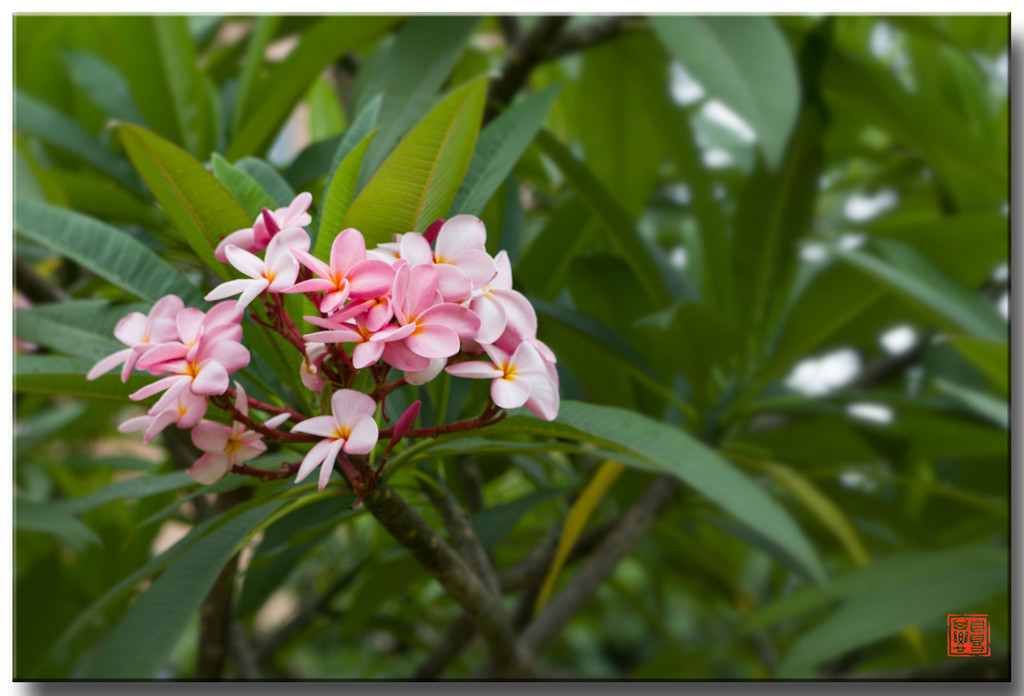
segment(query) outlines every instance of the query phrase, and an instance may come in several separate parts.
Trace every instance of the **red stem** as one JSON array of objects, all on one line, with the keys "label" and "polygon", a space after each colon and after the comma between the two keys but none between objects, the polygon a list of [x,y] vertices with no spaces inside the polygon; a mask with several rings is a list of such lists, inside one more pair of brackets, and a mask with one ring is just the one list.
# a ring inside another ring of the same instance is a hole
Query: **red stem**
[{"label": "red stem", "polygon": [[[250,407],[259,410],[270,413],[277,414],[288,413],[291,417],[288,419],[297,423],[307,418],[304,415],[286,404],[280,407],[253,398],[247,395],[247,400]],[[236,393],[234,389],[229,387],[223,396],[234,402],[236,397]]]},{"label": "red stem", "polygon": [[288,477],[296,473],[300,466],[299,462],[283,464],[281,468],[277,470],[267,470],[245,465],[235,465],[232,469],[232,473],[260,478],[263,481]]},{"label": "red stem", "polygon": [[215,405],[231,415],[232,419],[243,424],[248,428],[269,438],[282,442],[314,442],[322,438],[316,436],[299,433],[287,433],[267,426],[254,420],[243,414],[229,401],[222,396],[214,396],[209,399]]}]

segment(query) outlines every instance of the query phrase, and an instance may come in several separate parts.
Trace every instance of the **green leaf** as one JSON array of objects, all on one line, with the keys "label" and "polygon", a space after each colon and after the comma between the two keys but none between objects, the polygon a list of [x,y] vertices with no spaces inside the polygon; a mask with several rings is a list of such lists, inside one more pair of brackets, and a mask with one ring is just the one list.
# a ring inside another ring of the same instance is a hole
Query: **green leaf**
[{"label": "green leaf", "polygon": [[912,248],[894,240],[879,240],[874,242],[884,259],[856,250],[846,250],[834,245],[834,253],[840,258],[873,276],[913,302],[923,307],[946,325],[987,339],[1005,339],[1008,329],[1006,323],[991,304],[955,281],[931,264]]},{"label": "green leaf", "polygon": [[563,400],[557,419],[551,422],[523,416],[512,416],[487,428],[487,435],[522,434],[594,443],[636,455],[621,458],[622,463],[648,472],[675,476],[713,503],[776,544],[793,558],[817,581],[824,582],[825,574],[816,551],[783,507],[744,474],[716,453],[683,431],[624,409]]},{"label": "green leaf", "polygon": [[537,490],[510,502],[492,506],[478,512],[471,518],[471,522],[481,544],[485,549],[490,550],[508,533],[513,530],[522,517],[535,507],[541,504],[555,499],[565,495],[566,491],[562,489]]},{"label": "green leaf", "polygon": [[939,379],[935,381],[936,388],[941,392],[951,397],[965,406],[971,411],[982,417],[999,425],[1005,429],[1009,430],[1009,404],[1005,401],[979,391],[967,388],[947,380]]},{"label": "green leaf", "polygon": [[264,161],[254,157],[246,157],[235,162],[235,167],[251,177],[269,194],[278,207],[287,207],[296,196],[295,191],[276,169]]},{"label": "green leaf", "polygon": [[199,291],[187,279],[140,242],[120,230],[90,218],[37,201],[19,199],[15,204],[15,227],[18,232],[70,259],[117,286],[142,299],[152,302],[169,293],[178,294],[188,303],[197,303],[202,299]]},{"label": "green leaf", "polygon": [[747,121],[756,133],[767,162],[774,167],[779,163],[785,146],[796,120],[799,101],[799,82],[796,67],[785,39],[771,18],[754,16],[733,17],[695,16],[657,16],[650,18],[654,31],[685,69],[703,86],[711,97],[718,99]]},{"label": "green leaf", "polygon": [[253,96],[254,88],[260,76],[260,72],[264,64],[264,55],[267,47],[275,35],[282,20],[282,16],[268,15],[262,15],[255,18],[249,37],[242,69],[238,79],[238,84],[231,119],[231,131],[236,133],[244,117],[249,113]]},{"label": "green leaf", "polygon": [[361,67],[354,89],[353,112],[360,113],[376,95],[383,95],[379,121],[381,132],[366,155],[366,172],[359,179],[360,188],[367,183],[402,135],[416,122],[435,99],[437,93],[450,73],[467,40],[481,18],[472,16],[415,16],[405,20],[395,34],[394,42],[377,53]]},{"label": "green leaf", "polygon": [[[14,333],[20,338],[72,356],[95,360],[125,348],[111,333],[104,334],[70,325],[66,322],[47,313],[41,313],[32,309],[24,309],[15,311],[14,322]],[[74,303],[69,303],[68,311],[74,311]]]},{"label": "green leaf", "polygon": [[733,242],[732,271],[737,314],[756,331],[761,332],[786,298],[785,288],[790,283],[799,259],[798,239],[811,232],[823,159],[823,131],[820,114],[815,107],[807,106],[802,110],[793,136],[776,171],[772,173],[759,165],[748,179],[739,198]]},{"label": "green leaf", "polygon": [[346,129],[346,119],[338,95],[330,84],[324,78],[320,77],[312,85],[307,95],[307,102],[309,109],[309,120],[310,138],[315,142],[339,135]]},{"label": "green leaf", "polygon": [[367,134],[348,154],[334,173],[325,192],[314,251],[314,255],[320,258],[328,258],[333,241],[341,230],[345,215],[352,202],[358,177],[367,149],[378,131],[374,130]]},{"label": "green leaf", "polygon": [[744,635],[819,609],[839,600],[900,587],[929,584],[930,579],[943,575],[952,569],[982,568],[996,569],[1007,564],[1005,551],[979,546],[965,546],[934,551],[913,551],[876,558],[869,564],[854,568],[834,576],[827,587],[806,586],[760,607],[739,628],[739,634]]},{"label": "green leaf", "polygon": [[582,70],[572,104],[573,122],[578,132],[589,168],[631,217],[636,217],[644,208],[659,177],[659,169],[667,154],[657,112],[661,106],[658,102],[666,98],[670,61],[663,48],[646,32],[628,33],[618,39],[583,52]]},{"label": "green leaf", "polygon": [[561,89],[561,85],[555,85],[514,104],[485,127],[480,135],[467,172],[452,205],[451,214],[462,214],[479,215],[490,198],[508,176],[517,162],[540,128],[551,106]]},{"label": "green leaf", "polygon": [[84,51],[66,49],[61,53],[69,78],[82,92],[89,99],[108,115],[120,120],[142,124],[143,120],[133,101],[128,86],[123,77],[115,68],[94,54]]},{"label": "green leaf", "polygon": [[14,92],[15,127],[19,130],[33,135],[80,158],[129,188],[136,192],[142,192],[143,188],[129,164],[96,140],[75,121],[69,117],[27,95]]},{"label": "green leaf", "polygon": [[431,111],[402,141],[380,167],[346,212],[340,228],[355,227],[363,233],[369,246],[388,241],[393,233],[425,230],[429,224],[447,213],[468,167],[480,125],[487,85],[486,79],[478,79],[459,88],[440,101]]},{"label": "green leaf", "polygon": [[183,471],[155,476],[145,475],[134,479],[115,482],[84,496],[60,502],[57,506],[67,513],[77,515],[115,500],[146,497],[191,486],[196,483]]},{"label": "green leaf", "polygon": [[396,22],[399,18],[384,16],[330,16],[319,19],[312,28],[304,33],[296,47],[285,60],[275,66],[257,88],[262,100],[251,99],[252,106],[228,146],[226,156],[230,161],[252,154],[262,154],[293,108],[323,68],[350,50],[380,34]]},{"label": "green leaf", "polygon": [[206,157],[212,144],[207,128],[207,107],[206,94],[186,18],[182,16],[125,16],[115,18],[117,25],[115,47],[119,55],[119,67],[130,87],[134,102],[150,128],[163,137],[181,146],[197,157]]},{"label": "green leaf", "polygon": [[93,530],[64,510],[52,504],[26,500],[15,498],[14,525],[16,530],[23,531],[39,532],[51,535],[75,546],[85,542],[102,545],[100,539]]},{"label": "green leaf", "polygon": [[50,355],[17,356],[14,366],[14,388],[16,392],[55,394],[96,399],[130,402],[129,395],[152,381],[140,375],[131,376],[127,383],[122,383],[119,376],[111,374],[102,376],[92,381],[87,381],[84,376],[94,364],[93,360]]},{"label": "green leaf", "polygon": [[253,177],[230,164],[218,154],[214,152],[212,159],[214,176],[221,182],[242,206],[250,218],[255,220],[264,207],[273,210],[277,207],[271,196]]},{"label": "green leaf", "polygon": [[803,676],[809,668],[859,647],[870,644],[895,634],[909,626],[943,617],[949,613],[967,608],[1008,589],[1006,559],[1004,554],[1001,563],[986,565],[950,564],[932,575],[916,577],[911,581],[862,593],[846,602],[831,616],[796,640],[780,665],[776,676],[783,677]]},{"label": "green leaf", "polygon": [[62,169],[49,172],[67,198],[67,207],[82,213],[103,219],[110,222],[139,224],[148,229],[160,229],[166,225],[166,220],[152,201],[143,202],[138,196],[111,180],[96,176],[90,172],[74,172]]},{"label": "green leaf", "polygon": [[609,242],[630,266],[648,298],[655,308],[666,306],[671,300],[671,296],[660,270],[653,258],[650,249],[635,229],[628,215],[615,202],[613,198],[580,161],[575,158],[564,145],[546,130],[542,130],[537,138],[537,144],[550,156],[594,214]]},{"label": "green leaf", "polygon": [[201,604],[222,568],[254,529],[280,508],[285,501],[277,500],[248,510],[204,536],[167,567],[104,639],[84,676],[88,679],[149,679],[155,677]]},{"label": "green leaf", "polygon": [[949,337],[949,341],[954,348],[984,374],[1001,394],[1005,395],[1009,393],[1009,367],[1010,363],[1009,346],[1006,340],[995,340],[963,335],[954,335]]},{"label": "green leaf", "polygon": [[214,248],[221,239],[234,231],[250,227],[252,223],[244,208],[202,164],[176,145],[138,126],[122,125],[117,130],[131,160],[188,244],[204,263],[223,278],[231,277],[228,268],[215,259]]}]

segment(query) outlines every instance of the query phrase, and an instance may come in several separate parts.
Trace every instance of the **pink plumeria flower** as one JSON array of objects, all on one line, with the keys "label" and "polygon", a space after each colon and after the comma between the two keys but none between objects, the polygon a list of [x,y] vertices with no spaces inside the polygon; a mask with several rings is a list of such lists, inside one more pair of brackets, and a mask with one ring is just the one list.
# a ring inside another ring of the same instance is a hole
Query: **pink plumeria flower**
[{"label": "pink plumeria flower", "polygon": [[299,194],[287,207],[272,212],[264,207],[255,220],[253,227],[239,230],[228,235],[220,241],[215,251],[215,258],[224,263],[228,262],[226,251],[228,246],[233,245],[252,253],[257,253],[266,249],[271,239],[283,229],[305,227],[311,223],[311,216],[306,212],[312,201],[312,194],[304,192]]},{"label": "pink plumeria flower", "polygon": [[[385,294],[375,298],[350,302],[347,306],[331,315],[330,319],[339,322],[363,315],[367,326],[372,331],[378,331],[388,324],[394,316],[393,304],[389,294]],[[386,291],[390,293],[391,287]]]},{"label": "pink plumeria flower", "polygon": [[184,308],[183,300],[175,295],[167,295],[156,302],[147,316],[137,312],[130,313],[119,321],[114,331],[114,335],[129,348],[117,352],[99,361],[86,375],[87,380],[93,380],[119,365],[123,365],[121,373],[122,382],[126,382],[138,359],[157,345],[177,339],[176,317]]},{"label": "pink plumeria flower", "polygon": [[418,371],[428,368],[430,359],[449,357],[458,353],[462,340],[472,338],[479,329],[480,321],[470,310],[459,305],[440,302],[438,273],[434,266],[419,266],[411,268],[403,264],[398,267],[392,292],[392,297],[397,325],[391,325],[374,334],[370,341],[387,343],[383,359],[396,368],[407,371]]},{"label": "pink plumeria flower", "polygon": [[340,322],[333,318],[305,317],[307,321],[328,330],[304,335],[306,340],[315,344],[334,343],[355,343],[352,353],[352,366],[359,370],[374,364],[380,359],[385,349],[385,344],[381,342],[375,342],[371,340],[374,334],[368,327],[365,314],[356,317],[346,322]]},{"label": "pink plumeria flower", "polygon": [[386,293],[393,283],[394,272],[390,265],[380,260],[366,258],[365,240],[360,232],[353,228],[347,228],[337,235],[332,243],[329,266],[305,251],[294,249],[293,253],[297,260],[320,277],[299,283],[286,292],[326,292],[319,305],[321,312],[328,313],[343,305],[350,297],[355,300],[363,300],[377,297]]},{"label": "pink plumeria flower", "polygon": [[[193,443],[205,453],[186,472],[193,480],[206,485],[215,483],[224,477],[236,465],[254,458],[266,450],[261,434],[245,429],[241,423],[236,422],[230,427],[209,421],[200,423],[193,428],[191,436]],[[247,396],[242,385],[236,382],[236,396],[235,407],[244,415],[248,416],[248,405]],[[266,421],[268,427],[275,428],[289,418],[288,414],[279,414]]]},{"label": "pink plumeria flower", "polygon": [[222,341],[238,342],[242,339],[241,317],[233,301],[216,304],[207,314],[196,308],[185,308],[177,314],[175,340],[155,346],[139,359],[137,366],[142,369],[150,369],[155,375],[161,371],[152,369],[160,363],[177,359],[194,360],[201,340],[211,343]]},{"label": "pink plumeria flower", "polygon": [[146,386],[130,395],[131,400],[140,400],[165,390],[176,389],[187,389],[197,396],[209,396],[223,394],[228,388],[230,374],[248,365],[250,358],[250,352],[240,342],[225,340],[210,341],[204,338],[199,341],[194,353],[190,351],[191,358],[186,358],[162,362],[149,368],[153,374],[162,374],[171,373],[171,375]]},{"label": "pink plumeria flower", "polygon": [[318,490],[323,490],[329,481],[336,457],[343,451],[349,454],[367,454],[372,450],[378,440],[378,428],[373,416],[377,404],[368,395],[349,389],[340,389],[333,394],[331,400],[332,414],[306,419],[295,426],[291,432],[311,434],[325,438],[311,448],[301,464],[295,482],[300,482],[319,465],[320,469]]},{"label": "pink plumeria flower", "polygon": [[497,341],[508,328],[523,338],[537,335],[537,318],[535,310],[525,296],[512,288],[511,266],[506,252],[502,250],[495,256],[494,261],[497,271],[495,276],[486,284],[474,292],[469,307],[481,319],[481,326],[475,338],[479,344],[488,344]]},{"label": "pink plumeria flower", "polygon": [[462,377],[491,379],[491,399],[501,408],[512,409],[524,406],[545,420],[552,420],[558,415],[559,399],[557,386],[550,377],[547,366],[537,349],[528,341],[522,341],[512,355],[494,345],[484,345],[483,349],[491,359],[491,363],[477,361],[458,363],[445,368],[449,374]]},{"label": "pink plumeria flower", "polygon": [[304,230],[297,228],[284,229],[272,239],[266,249],[265,259],[261,259],[251,253],[233,245],[229,245],[226,250],[227,257],[233,267],[245,274],[249,278],[227,281],[221,284],[206,295],[205,299],[209,301],[223,299],[230,296],[240,294],[236,310],[241,311],[264,291],[279,293],[293,286],[298,275],[299,265],[292,253],[293,248],[302,251],[309,250],[309,236]]},{"label": "pink plumeria flower", "polygon": [[322,375],[320,371],[322,364],[328,353],[327,347],[322,344],[312,343],[306,346],[306,354],[300,365],[300,378],[304,386],[314,392],[318,392],[322,389],[324,382]]},{"label": "pink plumeria flower", "polygon": [[179,389],[168,392],[148,411],[147,415],[129,419],[122,423],[118,429],[123,433],[145,430],[144,442],[148,442],[172,423],[183,429],[193,428],[200,421],[207,411],[207,398],[192,394],[189,389]]}]

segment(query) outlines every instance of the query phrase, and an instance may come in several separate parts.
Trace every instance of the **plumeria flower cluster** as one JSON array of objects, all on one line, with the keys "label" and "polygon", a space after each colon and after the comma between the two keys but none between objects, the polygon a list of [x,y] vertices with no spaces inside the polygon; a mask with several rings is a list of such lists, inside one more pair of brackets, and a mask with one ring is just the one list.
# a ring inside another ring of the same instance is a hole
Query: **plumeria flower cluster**
[{"label": "plumeria flower cluster", "polygon": [[[319,488],[324,489],[337,466],[357,494],[369,491],[392,449],[401,439],[483,427],[500,420],[508,409],[525,407],[547,421],[556,417],[559,408],[558,377],[554,353],[537,338],[537,315],[527,298],[513,288],[510,262],[504,250],[492,257],[485,249],[486,231],[482,221],[466,214],[435,222],[424,233],[408,232],[368,250],[364,236],[352,227],[336,234],[326,260],[311,254],[308,234],[310,195],[303,192],[288,207],[262,211],[252,226],[224,237],[214,254],[245,277],[221,283],[206,295],[207,301],[220,301],[205,313],[170,295],[158,301],[148,315],[132,313],[119,322],[114,335],[128,347],[98,362],[88,375],[89,380],[119,366],[124,381],[136,369],[160,378],[131,395],[136,401],[161,394],[147,414],[123,423],[122,431],[144,430],[147,441],[171,424],[192,430],[193,443],[204,453],[188,472],[196,480],[209,485],[230,472],[273,478],[295,474],[297,483],[319,468]],[[303,386],[321,396],[322,414],[306,415],[287,405],[274,405],[249,398],[240,382],[230,389],[230,375],[249,364],[249,351],[240,343],[245,315],[279,333],[299,352],[298,369]],[[454,376],[490,380],[490,401],[478,419],[420,429],[411,428],[420,410],[416,401],[392,427],[380,429],[375,418],[388,394],[407,384],[423,385],[444,371]],[[314,443],[301,461],[272,472],[243,465],[266,450],[265,437],[289,446]],[[320,313],[301,317],[313,329],[302,331],[288,309],[288,294],[304,294]],[[232,426],[203,420],[210,402],[229,415]],[[376,469],[368,462],[379,440],[388,440]],[[353,388],[358,374],[369,374],[371,386],[367,394]],[[265,421],[253,417],[250,409],[270,414]],[[294,422],[289,431],[279,429],[288,421]]]}]

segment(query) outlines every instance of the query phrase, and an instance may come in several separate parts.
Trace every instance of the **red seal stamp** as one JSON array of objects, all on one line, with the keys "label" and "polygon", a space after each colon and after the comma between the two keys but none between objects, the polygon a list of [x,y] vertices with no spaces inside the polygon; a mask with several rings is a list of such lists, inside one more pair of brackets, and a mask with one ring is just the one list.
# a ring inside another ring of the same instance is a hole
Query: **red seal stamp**
[{"label": "red seal stamp", "polygon": [[990,625],[986,614],[947,614],[947,651],[949,656],[966,657],[978,657],[991,655]]}]

